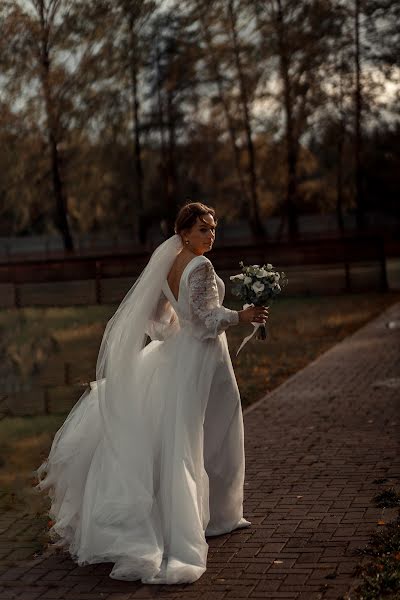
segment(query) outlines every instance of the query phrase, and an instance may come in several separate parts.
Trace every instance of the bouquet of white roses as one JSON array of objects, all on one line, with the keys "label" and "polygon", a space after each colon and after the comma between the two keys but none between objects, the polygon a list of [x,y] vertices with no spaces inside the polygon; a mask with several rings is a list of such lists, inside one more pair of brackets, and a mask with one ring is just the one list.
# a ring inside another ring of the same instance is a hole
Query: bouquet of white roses
[{"label": "bouquet of white roses", "polygon": [[[264,306],[281,293],[282,289],[288,281],[284,272],[279,272],[275,270],[272,264],[256,265],[245,266],[242,261],[238,264],[242,267],[242,272],[236,275],[231,276],[232,286],[232,294],[241,298],[245,303],[243,306],[244,309],[250,306]],[[253,323],[254,331],[242,343],[237,353],[238,354],[244,345],[256,333],[256,339],[266,339],[266,329],[265,324]]]}]

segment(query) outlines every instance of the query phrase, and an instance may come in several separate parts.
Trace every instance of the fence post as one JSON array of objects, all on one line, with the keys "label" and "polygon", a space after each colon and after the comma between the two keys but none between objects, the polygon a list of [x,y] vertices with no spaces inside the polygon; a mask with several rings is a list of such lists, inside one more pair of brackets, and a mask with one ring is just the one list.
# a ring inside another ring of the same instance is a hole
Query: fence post
[{"label": "fence post", "polygon": [[71,384],[71,375],[70,377],[71,370],[70,368],[71,366],[69,362],[65,362],[64,365],[64,384],[69,385]]},{"label": "fence post", "polygon": [[50,394],[49,387],[47,384],[44,388],[44,412],[46,415],[50,414]]},{"label": "fence post", "polygon": [[95,266],[96,272],[95,276],[96,296],[96,303],[100,305],[102,300],[101,295],[101,261],[97,260],[96,259]]},{"label": "fence post", "polygon": [[350,270],[350,266],[347,260],[345,262],[345,282],[346,292],[351,292],[351,283]]},{"label": "fence post", "polygon": [[21,306],[21,297],[17,282],[17,268],[14,264],[13,271],[13,277],[14,297],[14,302],[15,308],[20,308]]},{"label": "fence post", "polygon": [[384,237],[380,236],[377,241],[378,241],[378,247],[379,257],[381,265],[380,282],[381,291],[387,292],[389,288],[387,274],[386,262],[385,241]]},{"label": "fence post", "polygon": [[350,266],[350,262],[348,258],[348,245],[347,240],[346,238],[342,238],[342,242],[344,245],[344,256],[345,278],[345,286],[346,292],[350,293],[351,291],[351,279]]}]

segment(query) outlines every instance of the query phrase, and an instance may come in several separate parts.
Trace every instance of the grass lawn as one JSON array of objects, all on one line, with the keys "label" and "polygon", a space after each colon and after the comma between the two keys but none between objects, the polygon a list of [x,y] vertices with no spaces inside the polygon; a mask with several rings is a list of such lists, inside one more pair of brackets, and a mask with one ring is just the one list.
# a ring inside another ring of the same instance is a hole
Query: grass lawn
[{"label": "grass lawn", "polygon": [[[234,368],[245,407],[258,400],[330,347],[352,333],[393,303],[400,301],[400,293],[372,293],[335,296],[283,297],[271,306],[267,325],[268,337],[266,341],[250,341],[237,358],[235,355],[241,341],[252,330],[250,325],[242,325],[228,329],[227,334]],[[0,328],[3,343],[0,352],[3,356],[3,365],[10,364],[15,371],[20,364],[20,378],[27,378],[36,385],[65,383],[65,365],[68,364],[68,383],[93,380],[98,349],[106,322],[115,311],[116,306],[95,306],[93,307],[35,308],[0,311]],[[65,419],[65,414],[15,418],[5,417],[0,422],[0,511],[24,510],[27,514],[38,514],[43,503],[40,497],[32,495],[32,471],[38,467],[49,450],[54,434]],[[231,308],[240,308],[239,304],[228,303]],[[43,339],[52,341],[43,346]]]}]

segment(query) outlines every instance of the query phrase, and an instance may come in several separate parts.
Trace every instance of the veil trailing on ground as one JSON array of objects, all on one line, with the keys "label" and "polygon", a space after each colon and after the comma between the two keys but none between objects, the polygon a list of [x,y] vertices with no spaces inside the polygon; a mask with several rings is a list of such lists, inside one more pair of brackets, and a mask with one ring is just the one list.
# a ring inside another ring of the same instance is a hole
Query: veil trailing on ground
[{"label": "veil trailing on ground", "polygon": [[[150,327],[165,326],[162,320],[165,313],[156,314],[163,284],[175,259],[183,247],[180,235],[175,234],[159,245],[152,254],[148,263],[126,295],[105,328],[96,364],[96,378],[73,407],[63,425],[55,436],[49,458],[35,471],[40,483],[36,486],[40,491],[54,485],[55,490],[52,494],[54,514],[60,514],[62,506],[78,506],[83,492],[71,481],[77,479],[79,456],[92,457],[100,440],[109,450],[111,460],[103,469],[115,471],[113,481],[114,489],[104,490],[93,508],[94,518],[111,527],[116,525],[115,519],[122,522],[131,515],[132,498],[135,498],[137,520],[148,513],[152,505],[151,462],[156,450],[152,446],[152,408],[144,405],[147,395],[141,375],[145,361],[146,332]],[[50,535],[61,533],[68,538],[63,523],[58,523]],[[135,473],[135,478],[130,479],[125,476],[128,472]],[[69,497],[73,489],[77,498]]]}]

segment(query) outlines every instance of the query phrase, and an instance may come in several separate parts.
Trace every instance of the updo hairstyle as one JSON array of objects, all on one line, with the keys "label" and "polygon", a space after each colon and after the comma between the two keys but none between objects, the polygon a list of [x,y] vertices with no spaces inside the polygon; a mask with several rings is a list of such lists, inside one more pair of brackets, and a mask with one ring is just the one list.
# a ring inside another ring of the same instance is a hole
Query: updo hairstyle
[{"label": "updo hairstyle", "polygon": [[191,202],[184,204],[180,209],[175,221],[174,230],[176,234],[180,234],[184,230],[190,230],[196,222],[197,218],[208,224],[203,218],[204,215],[209,214],[214,218],[215,223],[217,223],[215,216],[215,210],[211,207],[199,202]]}]

